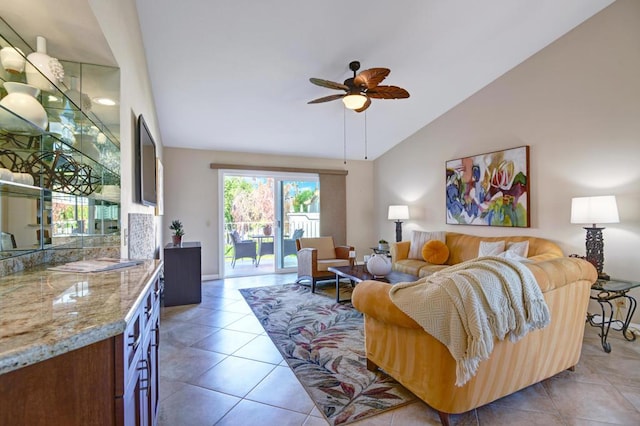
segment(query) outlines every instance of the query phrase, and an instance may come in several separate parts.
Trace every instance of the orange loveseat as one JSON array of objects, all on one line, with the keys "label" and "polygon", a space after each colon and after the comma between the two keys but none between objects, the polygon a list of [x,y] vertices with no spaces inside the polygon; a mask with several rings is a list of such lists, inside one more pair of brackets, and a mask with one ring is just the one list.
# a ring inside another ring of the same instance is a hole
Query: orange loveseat
[{"label": "orange loveseat", "polygon": [[[423,329],[392,302],[389,296],[390,284],[376,281],[364,281],[355,287],[352,297],[354,307],[364,313],[365,345],[368,369],[374,370],[379,367],[393,377],[439,413],[443,424],[448,425],[450,413],[462,413],[486,404],[573,367],[579,362],[590,288],[597,278],[597,272],[591,263],[577,258],[562,257],[560,249],[550,241],[530,237],[530,259],[535,262],[525,264],[533,273],[548,305],[552,321],[545,329],[533,331],[517,342],[496,341],[489,359],[481,362],[475,376],[461,387],[456,387],[456,362],[446,347]],[[527,237],[488,238],[457,234],[447,234],[447,244],[452,241],[449,263],[455,264],[477,254],[479,242],[500,239],[521,241]],[[404,253],[400,242],[400,252],[396,246],[396,260]],[[426,265],[422,265],[417,272],[428,276],[428,270],[420,272]]]},{"label": "orange loveseat", "polygon": [[393,269],[397,271],[423,277],[441,269],[478,257],[479,248],[481,241],[493,242],[502,241],[510,243],[529,241],[528,260],[535,262],[561,257],[563,253],[559,246],[551,241],[542,238],[521,236],[499,237],[483,237],[451,232],[445,232],[445,243],[449,250],[449,255],[447,261],[441,265],[430,264],[422,259],[409,259],[411,241],[404,241],[393,243],[390,247]]}]

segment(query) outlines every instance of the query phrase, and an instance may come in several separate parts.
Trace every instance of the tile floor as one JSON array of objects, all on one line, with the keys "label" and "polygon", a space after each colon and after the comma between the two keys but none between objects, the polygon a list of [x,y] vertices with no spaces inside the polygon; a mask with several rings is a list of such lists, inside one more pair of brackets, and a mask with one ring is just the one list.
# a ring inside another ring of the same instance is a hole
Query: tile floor
[{"label": "tile floor", "polygon": [[[314,426],[327,424],[274,346],[237,290],[241,288],[283,284],[295,281],[295,274],[282,274],[209,281],[203,283],[203,299],[202,304],[163,308],[161,319],[160,369],[160,413],[159,424],[163,426],[195,425],[259,425],[263,426],[304,425]],[[627,342],[615,331],[609,336],[613,351],[607,355],[601,348],[596,329],[586,325],[582,357],[574,373],[566,372],[468,413],[452,416],[452,425],[640,425],[640,340]],[[388,426],[439,425],[438,414],[422,402],[417,402],[361,421],[356,425]]]}]

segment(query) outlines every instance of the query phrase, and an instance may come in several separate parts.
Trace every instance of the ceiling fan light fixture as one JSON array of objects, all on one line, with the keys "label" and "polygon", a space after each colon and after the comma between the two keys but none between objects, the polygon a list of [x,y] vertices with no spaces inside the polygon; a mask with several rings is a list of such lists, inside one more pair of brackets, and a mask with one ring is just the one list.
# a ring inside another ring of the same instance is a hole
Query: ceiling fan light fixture
[{"label": "ceiling fan light fixture", "polygon": [[367,97],[361,94],[349,94],[342,98],[345,107],[352,110],[356,110],[362,108],[367,101]]}]

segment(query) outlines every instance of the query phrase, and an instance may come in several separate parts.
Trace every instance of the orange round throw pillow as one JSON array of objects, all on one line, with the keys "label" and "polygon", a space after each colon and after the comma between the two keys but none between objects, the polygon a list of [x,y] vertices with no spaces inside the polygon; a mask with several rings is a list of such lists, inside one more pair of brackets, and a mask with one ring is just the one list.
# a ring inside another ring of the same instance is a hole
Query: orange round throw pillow
[{"label": "orange round throw pillow", "polygon": [[425,261],[433,264],[440,265],[444,264],[447,260],[449,256],[449,250],[447,246],[444,242],[437,240],[431,240],[424,244],[422,251],[422,256]]}]

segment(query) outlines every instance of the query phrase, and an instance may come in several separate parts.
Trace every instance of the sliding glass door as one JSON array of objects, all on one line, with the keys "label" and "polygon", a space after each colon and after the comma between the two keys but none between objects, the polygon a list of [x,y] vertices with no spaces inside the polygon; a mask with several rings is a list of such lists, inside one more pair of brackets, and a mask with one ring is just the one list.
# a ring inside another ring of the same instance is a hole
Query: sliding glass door
[{"label": "sliding glass door", "polygon": [[297,253],[295,240],[303,236],[319,236],[319,202],[320,190],[317,175],[289,174],[249,171],[222,171],[222,175],[223,189],[221,246],[222,250],[222,269],[224,277],[295,271],[297,267]]},{"label": "sliding glass door", "polygon": [[317,177],[305,179],[298,177],[294,179],[279,179],[279,189],[278,194],[279,198],[278,219],[281,228],[279,243],[278,269],[285,270],[292,268],[297,268],[297,253],[295,240],[302,237],[314,237],[319,236],[320,210],[319,211],[320,193],[319,183]]}]

